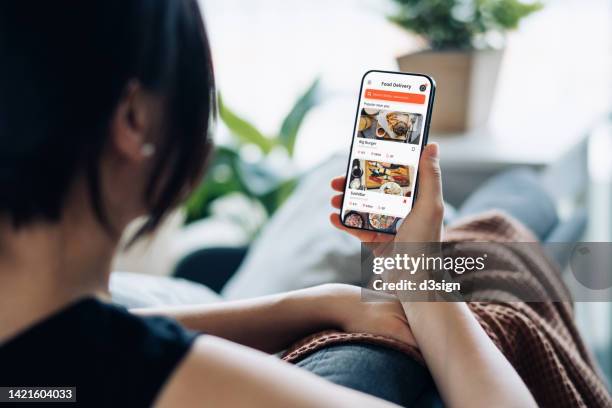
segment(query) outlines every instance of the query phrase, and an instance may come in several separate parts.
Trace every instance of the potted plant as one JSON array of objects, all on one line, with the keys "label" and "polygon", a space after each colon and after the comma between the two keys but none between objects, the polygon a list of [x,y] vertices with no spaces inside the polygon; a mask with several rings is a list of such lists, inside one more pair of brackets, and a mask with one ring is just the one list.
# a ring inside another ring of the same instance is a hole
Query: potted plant
[{"label": "potted plant", "polygon": [[[215,203],[219,206],[226,197],[235,200],[238,196],[244,202],[249,201],[252,208],[245,214],[252,222],[245,222],[235,217],[235,221],[251,234],[255,234],[261,226],[262,219],[252,224],[254,213],[264,213],[264,218],[271,216],[280,206],[293,190],[297,183],[298,176],[293,165],[294,148],[298,133],[304,118],[320,101],[320,81],[317,77],[296,101],[282,122],[279,129],[275,134],[265,135],[253,125],[233,111],[219,98],[219,117],[233,138],[230,143],[216,146],[216,151],[205,177],[189,198],[185,206],[186,220],[188,224],[210,216]],[[242,153],[245,148],[256,151],[259,158],[255,161],[245,159]]]},{"label": "potted plant", "polygon": [[520,20],[526,16],[540,9],[542,4],[536,1],[528,3],[518,0],[394,0],[398,7],[397,13],[389,17],[391,21],[406,29],[423,37],[428,45],[428,49],[398,57],[398,63],[401,70],[409,72],[423,72],[431,75],[437,82],[437,92],[431,128],[434,133],[459,132],[482,125],[487,121],[494,94],[500,64],[502,58],[506,32],[517,27]]}]

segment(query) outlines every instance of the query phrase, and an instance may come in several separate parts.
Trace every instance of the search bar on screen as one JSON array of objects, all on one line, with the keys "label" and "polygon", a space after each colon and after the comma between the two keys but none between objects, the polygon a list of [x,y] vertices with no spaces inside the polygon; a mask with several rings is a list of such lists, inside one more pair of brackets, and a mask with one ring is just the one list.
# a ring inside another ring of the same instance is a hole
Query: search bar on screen
[{"label": "search bar on screen", "polygon": [[404,92],[390,91],[371,89],[366,89],[364,97],[367,99],[382,100],[394,102],[404,103],[423,104],[425,103],[425,94],[406,93]]}]

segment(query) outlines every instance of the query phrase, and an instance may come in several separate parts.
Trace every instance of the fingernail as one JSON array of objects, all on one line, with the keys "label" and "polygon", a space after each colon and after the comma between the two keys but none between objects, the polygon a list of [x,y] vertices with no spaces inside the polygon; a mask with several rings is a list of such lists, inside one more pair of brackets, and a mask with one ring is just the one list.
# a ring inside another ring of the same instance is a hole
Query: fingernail
[{"label": "fingernail", "polygon": [[433,158],[438,158],[439,156],[439,145],[435,142],[428,145],[432,146],[430,148],[430,156]]}]

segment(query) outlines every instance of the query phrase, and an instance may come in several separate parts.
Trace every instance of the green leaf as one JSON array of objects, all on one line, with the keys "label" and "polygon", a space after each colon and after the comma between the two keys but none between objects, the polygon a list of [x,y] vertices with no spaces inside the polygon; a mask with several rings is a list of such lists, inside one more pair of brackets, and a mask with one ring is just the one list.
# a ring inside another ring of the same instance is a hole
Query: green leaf
[{"label": "green leaf", "polygon": [[275,142],[271,139],[265,136],[254,126],[244,119],[240,117],[227,107],[222,101],[221,95],[219,98],[219,113],[221,119],[231,132],[233,136],[237,138],[238,142],[242,144],[253,144],[257,146],[266,154],[275,146]]},{"label": "green leaf", "polygon": [[530,14],[541,9],[543,5],[541,3],[537,2],[529,4],[520,2],[515,0],[500,0],[491,3],[491,15],[497,25],[498,25],[504,29],[516,29],[520,20]]},{"label": "green leaf", "polygon": [[210,215],[209,209],[211,202],[220,197],[233,192],[242,192],[247,193],[248,191],[241,178],[238,169],[240,158],[237,152],[229,148],[221,146],[217,146],[213,160],[209,166],[205,177],[201,183],[190,196],[185,203],[186,219],[187,224]]},{"label": "green leaf", "polygon": [[304,94],[302,94],[283,121],[279,132],[278,139],[281,144],[285,147],[290,157],[293,156],[295,143],[299,129],[306,114],[315,106],[319,103],[320,78],[317,78],[309,87]]},{"label": "green leaf", "polygon": [[521,0],[472,0],[467,2],[459,0],[394,0],[397,5],[397,12],[387,18],[392,22],[411,32],[424,37],[428,42],[431,48],[436,50],[459,49],[474,49],[474,39],[485,33],[493,31],[503,32],[516,28],[521,19],[542,8],[543,4],[539,1],[528,2]]}]

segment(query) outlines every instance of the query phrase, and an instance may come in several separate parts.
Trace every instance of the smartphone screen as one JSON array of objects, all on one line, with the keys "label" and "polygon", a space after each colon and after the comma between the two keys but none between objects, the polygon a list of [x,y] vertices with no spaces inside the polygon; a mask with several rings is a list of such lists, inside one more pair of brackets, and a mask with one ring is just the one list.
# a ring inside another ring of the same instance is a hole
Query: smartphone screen
[{"label": "smartphone screen", "polygon": [[344,225],[351,228],[364,229],[384,233],[395,234],[398,227],[411,210],[417,191],[417,172],[422,148],[427,142],[429,123],[435,90],[435,83],[428,75],[380,71],[368,71],[362,79],[359,99],[346,178],[345,192],[341,212],[341,219]]}]

